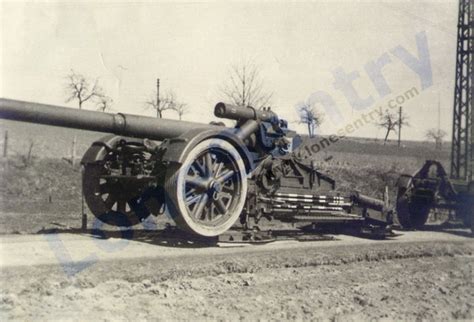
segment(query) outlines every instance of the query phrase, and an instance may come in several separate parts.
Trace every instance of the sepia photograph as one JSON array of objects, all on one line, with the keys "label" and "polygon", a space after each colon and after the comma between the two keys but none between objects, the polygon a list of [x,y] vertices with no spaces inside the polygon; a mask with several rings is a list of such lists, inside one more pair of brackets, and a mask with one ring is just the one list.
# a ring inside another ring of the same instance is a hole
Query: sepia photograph
[{"label": "sepia photograph", "polygon": [[0,321],[474,321],[474,2],[470,0],[407,0],[221,1],[81,0],[0,1]]}]

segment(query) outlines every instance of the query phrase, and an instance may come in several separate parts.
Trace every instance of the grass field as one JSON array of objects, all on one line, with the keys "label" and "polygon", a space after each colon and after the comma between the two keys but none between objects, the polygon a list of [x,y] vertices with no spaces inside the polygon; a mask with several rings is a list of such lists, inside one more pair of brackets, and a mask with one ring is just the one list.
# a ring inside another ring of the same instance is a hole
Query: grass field
[{"label": "grass field", "polygon": [[[81,156],[92,142],[104,134],[98,133],[7,121],[0,121],[1,132],[8,130],[9,140],[8,157],[0,159],[0,226],[2,232],[21,231],[28,227],[27,231],[50,227],[52,223],[76,227],[80,226],[81,200],[81,171],[79,166],[74,168],[62,158],[70,156],[71,142],[77,136],[77,156]],[[344,191],[356,190],[376,198],[382,198],[385,186],[389,186],[392,203],[395,196],[395,183],[401,173],[411,174],[421,167],[426,159],[436,159],[442,162],[446,168],[449,163],[449,144],[445,145],[444,150],[435,150],[433,143],[404,141],[400,148],[393,142],[388,142],[385,146],[381,140],[346,138],[312,155],[318,167],[337,181],[337,189]],[[30,164],[26,165],[24,160],[33,141],[32,155]],[[3,147],[3,134],[0,143]],[[315,143],[306,141],[305,144]]]}]

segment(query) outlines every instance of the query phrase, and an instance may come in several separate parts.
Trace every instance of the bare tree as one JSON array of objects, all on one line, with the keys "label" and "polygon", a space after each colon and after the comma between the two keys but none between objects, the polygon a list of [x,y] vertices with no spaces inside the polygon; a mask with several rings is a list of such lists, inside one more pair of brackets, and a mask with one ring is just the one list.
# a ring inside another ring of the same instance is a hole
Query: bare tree
[{"label": "bare tree", "polygon": [[260,67],[251,60],[247,60],[239,64],[235,64],[230,67],[228,80],[219,91],[233,104],[240,106],[251,106],[255,108],[261,109],[269,104],[273,94],[264,90],[263,81],[260,75]]},{"label": "bare tree", "polygon": [[314,136],[316,127],[320,126],[324,120],[323,114],[319,112],[313,104],[309,102],[301,103],[298,108],[299,118],[300,118],[299,123],[308,125],[307,126],[309,138],[313,138]]},{"label": "bare tree", "polygon": [[187,104],[178,102],[176,102],[174,107],[173,108],[174,112],[175,110],[178,115],[180,121],[181,120],[182,120],[183,115],[187,113],[188,112],[188,108]]},{"label": "bare tree", "polygon": [[156,93],[152,94],[149,100],[145,102],[146,107],[155,110],[158,118],[162,118],[163,116],[163,112],[169,110],[175,110],[178,105],[183,103],[178,103],[176,98],[176,94],[172,91],[168,91],[165,95],[166,96],[158,98],[158,96]]},{"label": "bare tree", "polygon": [[98,110],[104,112],[111,109],[113,103],[113,99],[105,95],[103,95],[97,98],[97,103],[96,105]]},{"label": "bare tree", "polygon": [[401,130],[405,126],[409,126],[408,117],[404,114],[398,115],[394,113],[390,113],[387,109],[386,111],[379,114],[379,121],[375,124],[379,127],[385,129],[386,133],[384,139],[384,144],[386,143],[391,132],[397,133],[399,129]]},{"label": "bare tree", "polygon": [[427,139],[435,142],[435,145],[436,149],[441,149],[442,147],[443,142],[444,138],[447,134],[444,130],[433,128],[427,131],[425,135]]},{"label": "bare tree", "polygon": [[83,104],[88,101],[104,96],[104,92],[99,83],[97,78],[92,82],[85,77],[84,75],[77,73],[72,69],[70,73],[66,77],[67,81],[66,84],[66,93],[67,97],[66,102],[70,102],[77,99],[79,109],[82,109]]}]

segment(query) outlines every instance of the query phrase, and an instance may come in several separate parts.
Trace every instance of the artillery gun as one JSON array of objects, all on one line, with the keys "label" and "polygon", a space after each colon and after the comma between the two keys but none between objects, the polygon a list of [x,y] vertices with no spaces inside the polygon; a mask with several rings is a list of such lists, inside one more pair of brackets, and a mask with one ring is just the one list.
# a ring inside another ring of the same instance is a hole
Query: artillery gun
[{"label": "artillery gun", "polygon": [[233,128],[217,125],[153,118],[126,114],[114,114],[92,111],[75,110],[69,108],[0,98],[0,118],[12,120],[102,132],[112,133],[94,142],[82,158],[84,199],[92,213],[103,222],[117,226],[134,226],[151,215],[158,215],[167,211],[181,230],[202,236],[217,236],[231,228],[239,220],[245,226],[252,217],[257,223],[262,217],[289,222],[330,223],[352,223],[367,227],[386,227],[391,220],[391,212],[386,202],[365,196],[356,192],[344,195],[335,190],[335,181],[317,169],[314,162],[301,156],[297,151],[302,139],[295,132],[288,129],[288,124],[269,109],[257,110],[251,107],[240,107],[218,102],[213,112],[216,117],[234,120],[236,124]]}]

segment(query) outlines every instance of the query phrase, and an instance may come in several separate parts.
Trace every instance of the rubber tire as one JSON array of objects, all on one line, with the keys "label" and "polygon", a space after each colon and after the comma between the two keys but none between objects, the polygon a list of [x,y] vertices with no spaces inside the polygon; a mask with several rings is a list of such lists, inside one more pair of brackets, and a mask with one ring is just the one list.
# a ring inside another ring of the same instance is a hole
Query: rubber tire
[{"label": "rubber tire", "polygon": [[[165,184],[166,204],[171,216],[179,228],[189,233],[207,237],[212,237],[220,235],[230,229],[240,216],[245,204],[247,193],[247,182],[245,165],[238,151],[228,142],[224,140],[216,138],[212,138],[203,141],[196,145],[185,157],[181,165],[174,164],[169,166],[166,175]],[[217,226],[209,227],[211,226],[201,225],[188,215],[187,208],[179,194],[180,189],[182,189],[185,171],[184,170],[202,153],[210,147],[218,147],[224,149],[236,162],[241,180],[240,198],[234,209],[234,213],[223,223]]]}]

